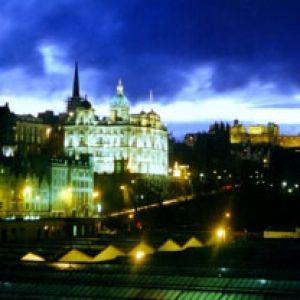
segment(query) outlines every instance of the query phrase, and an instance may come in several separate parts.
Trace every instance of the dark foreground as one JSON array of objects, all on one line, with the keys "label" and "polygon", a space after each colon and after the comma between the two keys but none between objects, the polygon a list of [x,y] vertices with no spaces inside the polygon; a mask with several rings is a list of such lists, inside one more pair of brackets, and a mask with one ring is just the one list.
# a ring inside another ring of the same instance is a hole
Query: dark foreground
[{"label": "dark foreground", "polygon": [[[51,242],[27,245],[13,244],[0,246],[0,299],[139,299],[204,299],[220,300],[231,299],[249,300],[264,299],[300,299],[300,240],[255,240],[241,241],[226,245],[212,246],[176,252],[156,253],[137,263],[133,258],[126,257],[117,259],[109,263],[79,264],[64,264],[58,265],[53,263],[71,248],[75,247],[93,256],[110,243],[127,252],[139,242],[140,238],[136,236],[105,237],[61,242]],[[47,262],[33,263],[19,261],[20,257],[29,251],[34,251],[47,258]],[[165,237],[159,236],[148,237],[147,242],[154,247],[158,246]],[[183,234],[171,236],[180,243],[186,238]]]}]

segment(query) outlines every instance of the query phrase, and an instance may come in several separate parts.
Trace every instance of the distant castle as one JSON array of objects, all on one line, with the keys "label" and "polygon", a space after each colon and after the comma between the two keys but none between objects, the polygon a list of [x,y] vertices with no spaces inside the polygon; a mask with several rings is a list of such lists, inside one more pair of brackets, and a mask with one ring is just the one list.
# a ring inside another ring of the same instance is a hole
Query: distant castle
[{"label": "distant castle", "polygon": [[231,144],[240,144],[244,143],[255,144],[270,144],[280,146],[284,148],[296,148],[300,147],[300,135],[280,135],[279,126],[273,123],[269,123],[266,125],[250,125],[246,128],[244,125],[240,124],[238,120],[235,120],[233,125],[230,129],[230,140]]},{"label": "distant castle", "polygon": [[[225,124],[222,122],[211,125],[206,135],[216,135],[216,133],[223,135],[229,139],[230,144],[247,144],[252,145],[267,144],[275,146],[279,146],[283,148],[300,148],[300,135],[280,135],[279,125],[273,123],[269,123],[266,125],[261,125],[261,124],[245,126],[236,119],[231,127],[229,124]],[[189,133],[185,135],[185,144],[190,147],[193,147],[197,141],[201,133]]]}]

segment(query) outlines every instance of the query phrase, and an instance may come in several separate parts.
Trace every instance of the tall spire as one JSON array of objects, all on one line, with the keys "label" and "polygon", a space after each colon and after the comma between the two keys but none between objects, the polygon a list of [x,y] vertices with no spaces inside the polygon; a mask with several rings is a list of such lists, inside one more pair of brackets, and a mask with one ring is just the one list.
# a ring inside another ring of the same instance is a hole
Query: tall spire
[{"label": "tall spire", "polygon": [[75,62],[75,70],[74,77],[73,88],[73,92],[72,97],[75,98],[79,98],[80,96],[79,84],[78,67],[78,62]]}]

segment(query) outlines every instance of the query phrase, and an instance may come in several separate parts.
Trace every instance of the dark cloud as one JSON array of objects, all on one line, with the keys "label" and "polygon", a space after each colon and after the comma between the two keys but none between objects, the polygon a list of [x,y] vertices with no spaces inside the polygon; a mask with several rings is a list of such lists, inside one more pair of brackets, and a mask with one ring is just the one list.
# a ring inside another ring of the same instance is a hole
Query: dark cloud
[{"label": "dark cloud", "polygon": [[95,85],[100,81],[98,93],[111,89],[119,77],[124,79],[127,90],[133,101],[141,97],[145,97],[150,89],[154,89],[156,96],[171,99],[186,83],[186,74],[192,73],[193,69],[202,64],[211,63],[215,68],[212,80],[212,88],[216,93],[245,87],[253,80],[274,83],[279,93],[292,92],[299,87],[299,77],[300,23],[298,14],[300,7],[300,1],[264,0],[235,0],[231,1],[217,0],[200,1],[196,0],[142,0],[121,1],[100,0],[67,0],[39,1],[5,0],[0,2],[2,7],[0,14],[6,25],[0,31],[0,68],[5,69],[20,66],[25,67],[30,75],[44,76],[42,57],[37,49],[41,43],[51,43],[63,47],[68,52],[67,64],[79,60],[81,68],[95,68],[101,71],[101,78],[94,78]]}]

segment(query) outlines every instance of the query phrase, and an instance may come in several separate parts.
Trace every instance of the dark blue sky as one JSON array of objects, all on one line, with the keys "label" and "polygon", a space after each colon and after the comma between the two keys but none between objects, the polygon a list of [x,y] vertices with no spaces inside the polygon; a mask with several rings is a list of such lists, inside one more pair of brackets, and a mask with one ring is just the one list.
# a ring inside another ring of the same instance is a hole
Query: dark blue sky
[{"label": "dark blue sky", "polygon": [[[114,93],[117,79],[122,78],[134,111],[153,106],[161,115],[166,124],[177,123],[176,127],[189,131],[182,123],[209,123],[214,120],[239,118],[243,121],[264,123],[272,121],[282,124],[297,125],[300,115],[300,1],[280,0],[208,0],[204,1],[196,0],[118,0],[60,0],[44,1],[2,0],[0,12],[0,102],[9,101],[13,110],[26,113],[49,109],[64,110],[64,101],[71,91],[74,61],[79,60],[82,94],[88,94],[100,115],[106,114],[109,99]],[[150,88],[154,91],[154,101],[150,103],[148,98]]]}]

